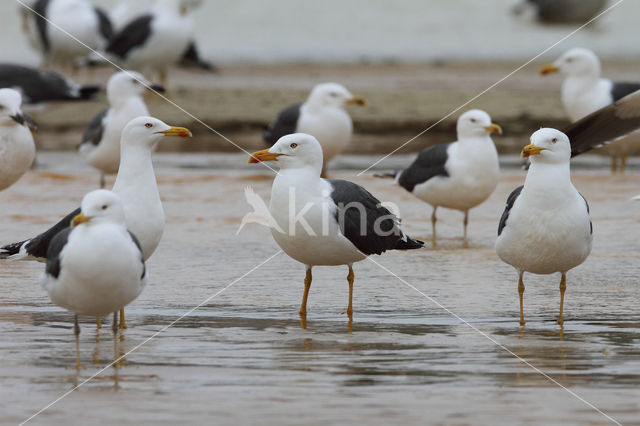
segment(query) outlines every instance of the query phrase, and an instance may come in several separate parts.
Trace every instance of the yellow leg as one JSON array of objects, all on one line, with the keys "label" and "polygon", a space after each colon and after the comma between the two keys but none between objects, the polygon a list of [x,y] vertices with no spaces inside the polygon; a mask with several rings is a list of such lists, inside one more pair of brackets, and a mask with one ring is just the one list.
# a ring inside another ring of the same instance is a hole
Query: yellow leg
[{"label": "yellow leg", "polygon": [[299,314],[306,317],[307,309],[306,309],[309,292],[311,285],[312,280],[312,276],[311,267],[307,267],[306,274],[304,282],[305,286],[300,310]]},{"label": "yellow leg", "polygon": [[351,265],[349,265],[349,272],[347,278],[349,286],[349,295],[348,308],[346,312],[350,320],[352,320],[352,315],[353,311],[352,306],[353,293],[354,273]]},{"label": "yellow leg", "polygon": [[436,245],[436,220],[437,222],[436,214],[437,206],[433,208],[432,217],[431,215],[432,231],[432,241],[434,248]]},{"label": "yellow leg", "polygon": [[620,165],[620,173],[623,174],[624,174],[626,166],[628,156],[626,154],[621,156]]},{"label": "yellow leg", "polygon": [[82,368],[80,361],[79,339],[80,329],[78,322],[78,315],[76,314],[74,318],[74,330],[76,349],[76,369],[79,370]]},{"label": "yellow leg", "polygon": [[520,325],[523,326],[525,325],[523,310],[523,297],[525,289],[525,287],[523,281],[523,272],[519,272],[518,288],[520,304]]},{"label": "yellow leg", "polygon": [[123,307],[120,311],[120,319],[119,328],[122,329],[127,329],[127,325],[125,319],[124,309]]},{"label": "yellow leg", "polygon": [[614,174],[616,173],[617,169],[617,158],[615,157],[611,157],[611,173]]},{"label": "yellow leg", "polygon": [[560,301],[560,309],[559,316],[557,321],[559,325],[563,326],[563,310],[564,298],[566,287],[566,274],[562,273],[561,281],[559,286],[561,298]]},{"label": "yellow leg", "polygon": [[101,319],[98,315],[98,317],[96,317],[96,327],[97,329],[101,329],[102,325],[101,324]]},{"label": "yellow leg", "polygon": [[464,212],[463,226],[464,225],[463,237],[466,242],[467,239],[467,235],[468,217],[468,210]]}]

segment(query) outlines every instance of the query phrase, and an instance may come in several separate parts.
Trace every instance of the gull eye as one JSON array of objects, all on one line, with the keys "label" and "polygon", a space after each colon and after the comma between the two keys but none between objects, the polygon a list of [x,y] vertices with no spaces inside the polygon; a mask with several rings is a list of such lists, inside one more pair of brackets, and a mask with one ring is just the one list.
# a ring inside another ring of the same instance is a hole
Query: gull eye
[{"label": "gull eye", "polygon": [[145,126],[146,128],[150,128],[154,126],[150,123],[146,123]]},{"label": "gull eye", "polygon": [[476,123],[476,119],[472,118],[469,120],[473,123]]},{"label": "gull eye", "polygon": [[551,143],[556,143],[557,142],[557,138],[553,138],[551,141],[553,142]]},{"label": "gull eye", "polygon": [[292,143],[290,144],[290,148],[295,149],[298,145],[298,144],[294,142],[295,143]]},{"label": "gull eye", "polygon": [[330,95],[332,97],[337,97],[338,95],[339,94],[335,92],[331,92]]},{"label": "gull eye", "polygon": [[134,84],[136,84],[139,82],[134,78],[132,80],[131,78],[131,82]]},{"label": "gull eye", "polygon": [[101,209],[104,210],[106,210],[108,207],[108,205],[104,204],[106,205],[102,205]]},{"label": "gull eye", "polygon": [[570,63],[571,61],[572,63],[573,59],[572,57],[568,57],[570,58],[566,58],[566,62]]}]

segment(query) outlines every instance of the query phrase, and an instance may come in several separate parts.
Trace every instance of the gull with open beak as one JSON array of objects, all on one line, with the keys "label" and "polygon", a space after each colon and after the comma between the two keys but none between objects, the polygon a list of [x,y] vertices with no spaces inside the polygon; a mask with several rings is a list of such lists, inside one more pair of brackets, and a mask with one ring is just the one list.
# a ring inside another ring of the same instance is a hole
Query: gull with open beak
[{"label": "gull with open beak", "polygon": [[[139,239],[145,261],[153,254],[161,239],[165,224],[165,218],[152,163],[152,151],[154,146],[166,137],[175,137],[186,138],[192,136],[190,131],[183,127],[170,126],[155,118],[142,116],[131,120],[123,130],[121,144],[121,159],[117,177],[112,190],[122,199],[127,228]],[[49,243],[56,234],[70,225],[73,219],[81,210],[77,209],[48,230],[37,236],[21,242],[6,245],[0,248],[0,259],[7,258],[17,260],[27,259],[46,260]],[[126,328],[123,311],[121,313],[121,328]]]},{"label": "gull with open beak", "polygon": [[323,83],[315,86],[305,102],[293,104],[281,111],[277,117],[268,127],[263,136],[264,141],[271,147],[283,136],[294,133],[304,133],[312,135],[318,140],[322,147],[323,153],[323,160],[322,177],[326,177],[326,168],[329,161],[345,149],[350,141],[353,130],[352,120],[345,109],[347,105],[365,106],[366,102],[363,98],[353,95],[342,85],[335,83]]},{"label": "gull with open beak", "polygon": [[520,300],[520,324],[524,325],[523,301],[524,287],[523,276],[524,272],[539,274],[551,274],[559,272],[561,276],[560,287],[560,311],[557,322],[563,326],[563,309],[567,272],[585,261],[591,251],[593,232],[587,201],[574,187],[570,178],[570,164],[571,147],[568,137],[556,129],[542,128],[531,135],[531,144],[523,148],[522,156],[531,158],[531,163],[524,185],[517,188],[509,195],[506,207],[499,222],[498,235],[495,247],[499,257],[519,271],[518,288]]},{"label": "gull with open beak", "polygon": [[469,210],[485,201],[495,190],[499,177],[498,153],[490,135],[503,133],[501,127],[491,121],[491,117],[483,110],[470,110],[461,115],[457,122],[457,141],[433,146],[421,152],[408,168],[389,174],[375,175],[379,177],[392,177],[402,187],[421,200],[433,206],[433,211],[431,216],[433,245],[436,245],[436,211],[439,206],[464,212],[464,245],[468,245],[467,234],[468,214]]}]

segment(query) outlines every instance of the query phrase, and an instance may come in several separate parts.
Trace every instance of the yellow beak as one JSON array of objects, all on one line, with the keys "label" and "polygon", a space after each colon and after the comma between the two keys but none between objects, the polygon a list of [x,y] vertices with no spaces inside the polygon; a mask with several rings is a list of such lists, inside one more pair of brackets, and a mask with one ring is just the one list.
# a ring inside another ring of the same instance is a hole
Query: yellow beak
[{"label": "yellow beak", "polygon": [[525,146],[522,151],[521,153],[521,157],[524,158],[528,157],[532,155],[537,155],[541,153],[541,151],[545,150],[545,148],[537,147],[533,144],[528,144],[530,145]]},{"label": "yellow beak", "polygon": [[500,135],[502,134],[502,130],[500,126],[498,124],[492,123],[491,124],[491,125],[485,127],[485,130],[491,133],[499,134]]},{"label": "yellow beak", "polygon": [[265,161],[272,161],[277,159],[282,154],[269,152],[269,149],[257,151],[252,153],[248,160],[248,163],[251,164],[259,163]]},{"label": "yellow beak", "polygon": [[539,70],[540,75],[545,75],[553,73],[560,71],[560,69],[554,65],[552,64],[546,64]]},{"label": "yellow beak", "polygon": [[182,138],[191,137],[192,137],[192,133],[187,129],[183,127],[171,126],[171,128],[167,130],[163,131],[157,132],[166,136],[177,136]]},{"label": "yellow beak", "polygon": [[71,227],[75,227],[83,223],[89,222],[92,218],[93,217],[89,217],[85,216],[81,213],[77,214],[79,215],[74,216],[74,217],[71,222]]},{"label": "yellow beak", "polygon": [[356,96],[354,96],[354,97],[346,101],[347,104],[362,106],[366,106],[366,101],[364,98]]}]

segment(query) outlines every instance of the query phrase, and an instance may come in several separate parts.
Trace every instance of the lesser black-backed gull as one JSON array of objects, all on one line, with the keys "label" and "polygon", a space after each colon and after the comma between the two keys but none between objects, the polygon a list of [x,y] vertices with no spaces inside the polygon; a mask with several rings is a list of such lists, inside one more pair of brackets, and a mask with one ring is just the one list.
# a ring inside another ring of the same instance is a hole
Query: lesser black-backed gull
[{"label": "lesser black-backed gull", "polygon": [[520,324],[524,326],[523,301],[524,288],[523,276],[524,272],[539,274],[561,273],[560,290],[560,309],[557,323],[563,325],[563,308],[567,272],[584,262],[590,253],[593,239],[593,229],[589,215],[588,203],[572,184],[570,176],[570,167],[571,147],[568,137],[563,133],[555,129],[543,128],[532,134],[530,144],[523,149],[523,156],[530,157],[531,163],[524,185],[513,191],[508,198],[506,207],[500,220],[495,248],[499,257],[518,271],[518,290],[520,298]]},{"label": "lesser black-backed gull", "polygon": [[270,146],[274,144],[284,135],[295,133],[306,133],[312,135],[320,142],[323,152],[323,162],[322,177],[326,177],[326,171],[327,163],[344,149],[351,139],[353,126],[351,118],[345,110],[347,104],[365,105],[364,99],[353,95],[342,85],[335,83],[323,83],[315,86],[305,102],[293,104],[281,111],[276,119],[268,127],[263,136],[264,141]]},{"label": "lesser black-backed gull", "polygon": [[138,240],[126,227],[123,203],[114,192],[102,189],[88,193],[82,200],[80,213],[73,217],[70,226],[57,233],[52,239],[47,251],[47,259],[45,272],[41,278],[41,283],[53,303],[75,313],[74,330],[76,341],[76,366],[79,367],[78,338],[80,331],[78,323],[78,315],[104,316],[113,313],[112,332],[117,333],[118,325],[117,316],[119,311],[138,297],[146,283],[146,272],[144,260]]},{"label": "lesser black-backed gull", "polygon": [[99,112],[88,125],[83,136],[83,140],[78,148],[80,153],[87,161],[91,165],[100,171],[101,175],[100,184],[103,188],[105,184],[104,175],[117,173],[120,161],[120,142],[123,128],[133,119],[140,116],[148,116],[149,112],[143,98],[147,88],[157,91],[163,92],[164,90],[161,86],[153,85],[140,74],[132,71],[120,71],[110,77],[106,89],[109,107]]},{"label": "lesser black-backed gull", "polygon": [[[151,155],[153,148],[162,138],[167,136],[190,137],[191,133],[186,128],[170,126],[153,117],[139,117],[132,120],[123,130],[121,145],[121,161],[113,190],[122,200],[125,212],[127,228],[137,236],[140,242],[144,259],[148,259],[158,246],[164,230],[165,218],[153,168]],[[72,220],[81,210],[76,209],[48,230],[30,239],[0,247],[0,259],[24,260],[33,259],[42,261],[46,258],[49,245],[53,237],[59,232],[69,226]],[[124,317],[122,312],[121,325],[125,328]]]},{"label": "lesser black-backed gull", "polygon": [[348,265],[349,302],[346,312],[352,320],[352,301],[354,276],[352,265],[372,254],[381,254],[388,250],[420,249],[424,243],[410,238],[402,231],[399,218],[381,205],[380,201],[361,186],[345,180],[321,178],[322,162],[322,147],[314,136],[297,133],[282,137],[273,147],[252,154],[248,162],[276,161],[281,168],[273,183],[270,204],[270,212],[280,229],[271,227],[273,237],[284,252],[294,259],[306,265],[305,287],[300,312],[304,324],[308,294],[311,284],[313,266],[328,265]]},{"label": "lesser black-backed gull", "polygon": [[0,92],[0,190],[6,189],[18,180],[31,166],[35,158],[35,146],[29,123],[21,111],[22,100],[19,92],[12,89],[2,88]]},{"label": "lesser black-backed gull", "polygon": [[87,100],[93,98],[100,89],[100,86],[82,86],[78,84],[61,74],[53,71],[45,71],[20,65],[7,63],[0,63],[0,87],[13,88],[21,93],[24,104],[38,104],[43,102],[62,101],[72,101]]},{"label": "lesser black-backed gull", "polygon": [[[546,65],[540,69],[541,74],[545,75],[556,72],[561,72],[566,76],[562,84],[561,96],[565,109],[570,120],[574,122],[597,110],[613,103],[634,92],[640,90],[640,83],[630,82],[615,82],[601,77],[601,65],[598,57],[590,50],[583,48],[574,48],[567,51],[551,64]],[[618,158],[620,160],[620,171],[624,172],[627,156],[640,151],[640,133],[634,133],[623,139],[607,145],[605,149],[611,157],[611,168],[614,173],[617,169]]]},{"label": "lesser black-backed gull", "polygon": [[485,201],[495,190],[499,177],[499,169],[498,154],[490,135],[494,133],[501,134],[501,127],[492,122],[490,117],[486,112],[479,110],[470,110],[461,115],[457,122],[457,141],[433,146],[422,151],[410,166],[393,174],[398,184],[423,201],[433,206],[431,218],[434,246],[436,242],[436,209],[442,207],[459,210],[464,213],[464,239],[466,244],[467,238],[468,211]]}]

